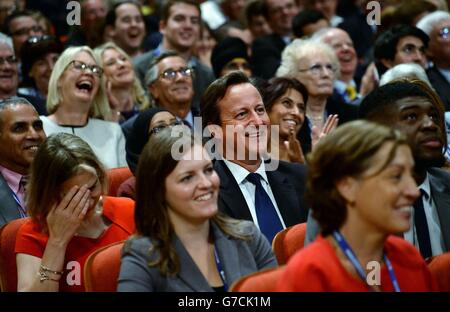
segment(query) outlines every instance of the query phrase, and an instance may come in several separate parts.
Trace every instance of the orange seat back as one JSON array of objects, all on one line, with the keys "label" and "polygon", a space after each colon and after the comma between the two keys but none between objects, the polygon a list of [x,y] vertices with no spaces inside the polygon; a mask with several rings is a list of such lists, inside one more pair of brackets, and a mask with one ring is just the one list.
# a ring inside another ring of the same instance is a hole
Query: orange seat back
[{"label": "orange seat back", "polygon": [[279,232],[275,237],[272,243],[272,248],[279,264],[280,265],[286,264],[290,258],[299,250],[304,247],[304,242],[306,234],[306,223],[301,223],[296,225],[289,227]]},{"label": "orange seat back", "polygon": [[111,196],[117,196],[117,192],[120,185],[133,175],[131,171],[128,167],[125,167],[121,168],[115,168],[107,170],[108,184],[108,195]]},{"label": "orange seat back", "polygon": [[87,258],[84,269],[84,279],[86,292],[117,292],[117,280],[119,275],[121,259],[121,252],[125,241],[120,241],[103,247],[95,251]]},{"label": "orange seat back", "polygon": [[236,292],[272,292],[276,291],[277,284],[279,279],[284,271],[284,266],[281,267],[273,268],[262,271],[259,271],[245,276],[239,279],[232,284],[229,291]]},{"label": "orange seat back", "polygon": [[3,226],[0,230],[0,288],[2,292],[17,292],[17,267],[15,251],[16,238],[19,228],[30,218],[23,218],[19,219],[13,220]]},{"label": "orange seat back", "polygon": [[450,292],[450,252],[446,252],[446,253],[433,257],[428,264],[428,267],[436,280],[438,284],[440,291]]}]

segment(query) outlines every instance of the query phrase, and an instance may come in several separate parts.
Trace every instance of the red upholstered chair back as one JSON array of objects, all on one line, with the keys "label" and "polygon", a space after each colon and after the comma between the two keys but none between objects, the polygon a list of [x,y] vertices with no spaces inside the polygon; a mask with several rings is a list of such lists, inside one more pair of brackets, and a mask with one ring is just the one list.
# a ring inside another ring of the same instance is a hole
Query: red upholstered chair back
[{"label": "red upholstered chair back", "polygon": [[304,242],[306,234],[306,223],[302,223],[289,227],[279,232],[275,237],[272,243],[272,248],[279,264],[280,265],[286,264],[291,256],[295,254],[299,250],[304,247]]},{"label": "red upholstered chair back", "polygon": [[235,292],[275,292],[278,281],[284,271],[284,266],[276,268],[273,268],[266,270],[253,273],[245,276],[239,279],[230,286],[230,291]]},{"label": "red upholstered chair back", "polygon": [[108,195],[111,196],[117,196],[117,191],[121,184],[133,175],[131,171],[128,167],[124,167],[122,168],[116,168],[107,170],[108,184],[109,184]]},{"label": "red upholstered chair back", "polygon": [[435,278],[441,291],[450,292],[450,252],[446,252],[446,253],[433,257],[428,264],[428,267]]},{"label": "red upholstered chair back", "polygon": [[101,248],[94,252],[87,258],[84,269],[84,274],[85,288],[87,292],[117,292],[117,280],[119,275],[121,259],[121,252],[125,241],[120,241]]},{"label": "red upholstered chair back", "polygon": [[17,292],[17,271],[15,250],[15,246],[17,233],[22,224],[23,224],[30,218],[24,218],[13,220],[3,226],[0,230],[0,287],[2,292]]}]

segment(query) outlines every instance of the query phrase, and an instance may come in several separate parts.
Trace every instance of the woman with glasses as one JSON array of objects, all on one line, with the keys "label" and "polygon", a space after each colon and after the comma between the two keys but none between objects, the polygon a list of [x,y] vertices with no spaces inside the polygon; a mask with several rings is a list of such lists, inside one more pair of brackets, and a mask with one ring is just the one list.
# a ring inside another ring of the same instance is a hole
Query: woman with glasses
[{"label": "woman with glasses", "polygon": [[[158,108],[150,108],[140,113],[137,117],[130,132],[129,137],[126,143],[126,157],[128,165],[133,174],[135,174],[140,155],[150,136],[158,133],[165,128],[183,124],[182,122],[176,119],[176,117],[164,109]],[[122,183],[118,189],[117,196],[123,196],[135,199],[135,177],[133,176]]]},{"label": "woman with glasses", "polygon": [[309,165],[306,194],[311,204],[312,214],[321,226],[321,235],[311,244],[294,255],[290,260],[278,284],[278,291],[335,292],[351,291],[353,292],[380,291],[398,292],[403,291],[437,291],[437,286],[425,262],[416,248],[397,234],[408,231],[414,202],[419,197],[420,193],[413,176],[414,162],[410,148],[405,137],[396,130],[366,121],[353,121],[340,127],[320,141],[309,157]]},{"label": "woman with glasses", "polygon": [[27,207],[31,218],[24,223],[17,234],[15,251],[17,255],[18,291],[53,291],[76,292],[85,290],[83,275],[84,264],[88,256],[96,249],[127,238],[134,232],[134,202],[130,199],[105,196],[107,189],[106,173],[102,165],[89,146],[77,136],[65,133],[52,134],[39,148],[34,159],[26,192]]},{"label": "woman with glasses", "polygon": [[103,67],[106,84],[106,92],[112,113],[112,120],[117,121],[121,123],[126,120],[135,115],[141,110],[149,107],[149,101],[142,87],[140,82],[136,76],[131,60],[127,53],[112,42],[108,42],[94,49],[94,51],[101,62],[101,66]]},{"label": "woman with glasses", "polygon": [[74,134],[80,137],[87,142],[106,168],[126,167],[125,152],[125,139],[121,129],[117,123],[103,120],[108,118],[111,113],[105,93],[102,75],[104,70],[99,66],[99,62],[91,49],[87,46],[67,48],[61,55],[55,65],[50,78],[47,99],[47,109],[50,116],[41,116],[47,136],[53,133],[64,132]]},{"label": "woman with glasses", "polygon": [[22,81],[21,86],[18,90],[19,93],[28,97],[38,111],[39,115],[47,115],[46,104],[46,100],[48,92],[48,87],[51,74],[57,60],[63,49],[61,44],[56,38],[48,36],[32,36],[23,45],[21,51],[21,57]]},{"label": "woman with glasses", "polygon": [[339,63],[335,54],[331,47],[323,43],[306,40],[296,39],[283,51],[281,64],[276,73],[276,77],[291,77],[296,79],[302,83],[306,88],[308,92],[308,99],[306,103],[305,115],[306,115],[305,123],[300,132],[300,139],[304,152],[308,153],[321,137],[335,128],[338,122],[338,117],[327,110],[327,101],[333,93],[333,84],[339,72]]},{"label": "woman with glasses", "polygon": [[276,261],[267,240],[252,222],[231,219],[218,212],[219,177],[213,168],[213,164],[201,142],[196,140],[189,132],[182,132],[182,136],[173,135],[171,129],[165,129],[151,136],[140,158],[136,176],[137,182],[135,219],[137,223],[137,235],[131,238],[124,246],[118,283],[118,291],[179,292],[198,292],[227,291],[229,286],[242,276],[267,268],[276,266]]}]

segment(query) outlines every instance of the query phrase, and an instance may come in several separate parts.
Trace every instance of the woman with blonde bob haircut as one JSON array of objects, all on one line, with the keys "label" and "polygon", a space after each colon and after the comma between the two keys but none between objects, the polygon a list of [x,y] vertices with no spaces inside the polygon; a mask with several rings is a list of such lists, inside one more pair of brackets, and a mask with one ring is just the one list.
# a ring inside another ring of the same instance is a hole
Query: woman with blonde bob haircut
[{"label": "woman with blonde bob haircut", "polygon": [[112,120],[122,122],[137,114],[141,110],[143,110],[149,107],[149,100],[143,89],[139,80],[136,76],[131,59],[128,54],[113,42],[108,42],[94,49],[94,52],[98,58],[104,70],[105,78],[106,93],[108,97],[111,111]]},{"label": "woman with blonde bob haircut", "polygon": [[395,234],[409,230],[413,203],[420,194],[413,176],[414,160],[405,136],[396,130],[367,121],[354,121],[340,127],[320,141],[309,157],[309,165],[306,196],[310,202],[313,215],[321,227],[321,235],[312,243],[291,258],[284,273],[278,284],[278,290],[285,291],[431,291],[437,290],[436,284],[423,259],[415,247]]},{"label": "woman with blonde bob haircut", "polygon": [[108,168],[122,167],[126,166],[125,153],[125,138],[118,124],[100,119],[109,119],[111,112],[105,94],[103,79],[103,69],[98,65],[99,61],[90,48],[86,46],[67,48],[61,55],[55,65],[50,78],[48,90],[47,105],[49,116],[41,116],[46,134],[63,132],[75,134],[87,142],[104,165]]},{"label": "woman with blonde bob haircut", "polygon": [[17,255],[18,291],[84,291],[83,271],[84,263],[89,254],[101,247],[125,239],[134,232],[134,202],[127,198],[105,197],[107,186],[106,175],[102,165],[86,142],[75,135],[61,133],[50,136],[39,148],[32,164],[30,179],[27,189],[27,205],[30,218],[20,229],[17,235],[15,251]]},{"label": "woman with blonde bob haircut", "polygon": [[182,136],[171,135],[171,129],[167,128],[150,137],[149,141],[140,157],[136,178],[136,204],[135,219],[138,235],[130,239],[124,247],[119,278],[118,291],[160,291],[164,292],[177,291],[226,291],[233,282],[244,275],[263,269],[276,266],[276,261],[267,240],[252,222],[231,219],[218,212],[219,177],[213,168],[212,162],[201,142],[195,140],[191,135],[184,132]]}]

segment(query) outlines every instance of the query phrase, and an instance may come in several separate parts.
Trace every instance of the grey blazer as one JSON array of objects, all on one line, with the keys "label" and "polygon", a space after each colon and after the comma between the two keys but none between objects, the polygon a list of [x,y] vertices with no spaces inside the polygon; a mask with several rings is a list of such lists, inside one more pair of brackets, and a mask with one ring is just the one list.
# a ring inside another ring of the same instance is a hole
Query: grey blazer
[{"label": "grey blazer", "polygon": [[[118,282],[118,291],[127,292],[212,292],[213,290],[178,238],[174,238],[173,243],[180,259],[180,272],[175,276],[171,277],[163,276],[157,267],[149,267],[148,262],[157,258],[157,254],[148,252],[152,246],[151,240],[146,237],[137,237],[129,239],[124,248]],[[267,268],[276,267],[277,263],[267,240],[252,222],[242,221],[242,225],[245,232],[251,234],[252,239],[247,241],[231,238],[222,232],[218,226],[212,221],[211,225],[215,239],[216,249],[223,268],[228,286],[241,277],[248,274]]]},{"label": "grey blazer", "polygon": [[12,220],[17,219],[21,217],[18,209],[18,205],[13,196],[12,197],[12,192],[3,176],[0,173],[0,227]]},{"label": "grey blazer", "polygon": [[[450,251],[450,172],[437,168],[430,168],[428,171],[432,197],[435,203],[440,225],[445,247],[444,253]],[[318,223],[312,216],[310,211],[307,224],[307,231],[305,239],[305,245],[311,243],[319,233],[320,229]]]}]

